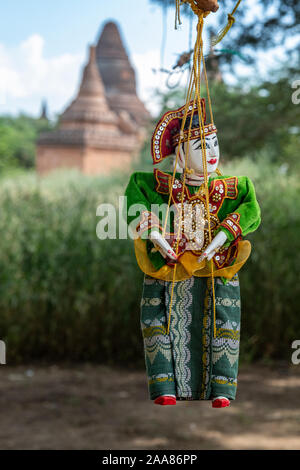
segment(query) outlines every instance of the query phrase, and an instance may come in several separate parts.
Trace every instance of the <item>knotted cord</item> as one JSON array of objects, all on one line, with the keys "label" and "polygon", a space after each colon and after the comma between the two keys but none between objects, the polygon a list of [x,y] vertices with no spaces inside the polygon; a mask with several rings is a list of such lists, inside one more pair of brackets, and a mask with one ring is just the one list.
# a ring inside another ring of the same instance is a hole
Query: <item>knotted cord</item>
[{"label": "knotted cord", "polygon": [[234,8],[232,12],[228,14],[228,20],[227,24],[216,36],[212,38],[212,45],[214,46],[220,42],[222,41],[222,40],[231,28],[235,22],[235,17],[233,16],[237,10],[242,0],[238,0],[238,1]]},{"label": "knotted cord", "polygon": [[[175,163],[172,177],[166,217],[163,229],[163,237],[165,237],[172,196],[172,189],[174,184],[182,138],[191,101],[192,101],[192,107],[189,125],[186,153],[185,166],[183,174],[182,189],[180,209],[180,218],[176,240],[176,255],[178,256],[181,226],[182,228],[183,204],[186,186],[186,174],[194,171],[187,168],[192,123],[196,105],[199,117],[200,133],[202,153],[204,182],[204,187],[208,225],[209,244],[212,240],[212,236],[209,203],[208,170],[207,172],[206,150],[204,126],[205,126],[201,103],[201,63],[203,67],[211,119],[213,125],[213,115],[203,51],[203,41],[202,36],[204,23],[204,19],[209,13],[199,9],[193,0],[185,0],[184,3],[189,3],[194,11],[198,16],[197,33],[193,59],[193,64],[186,96],[186,104],[181,126],[180,139],[177,147]],[[170,300],[167,334],[169,334],[173,300],[176,276],[177,264],[174,264],[173,277]],[[211,270],[212,290],[214,322],[214,338],[216,335],[215,289],[214,282],[213,259],[210,263]],[[180,22],[180,0],[176,0],[176,24]]]}]

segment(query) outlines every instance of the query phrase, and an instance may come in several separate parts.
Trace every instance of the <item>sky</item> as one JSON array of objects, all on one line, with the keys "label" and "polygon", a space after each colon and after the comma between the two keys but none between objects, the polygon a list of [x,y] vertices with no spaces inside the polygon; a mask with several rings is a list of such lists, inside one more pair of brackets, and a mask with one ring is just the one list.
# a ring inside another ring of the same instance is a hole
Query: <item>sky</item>
[{"label": "sky", "polygon": [[[95,43],[104,23],[110,19],[119,23],[124,41],[131,60],[137,71],[138,92],[151,112],[155,113],[157,106],[153,98],[153,88],[165,89],[165,75],[158,73],[154,73],[152,69],[159,69],[161,62],[161,49],[163,29],[163,17],[161,8],[146,0],[15,0],[6,1],[0,0],[0,113],[16,114],[23,112],[37,116],[40,112],[42,99],[46,99],[51,116],[61,113],[75,95],[79,85],[82,67],[86,63],[89,44]],[[167,18],[167,36],[163,67],[170,69],[176,61],[177,55],[189,48],[189,21],[185,17],[179,30],[174,30],[174,10],[169,10]],[[217,15],[223,15],[226,21],[226,14],[221,7]],[[206,20],[208,24],[215,21],[212,15]],[[247,75],[248,71],[241,67],[241,73]]]},{"label": "sky", "polygon": [[[0,6],[0,114],[7,113],[15,114],[21,111],[35,115],[39,115],[42,98],[47,100],[51,114],[61,112],[77,91],[82,67],[87,59],[88,45],[96,42],[104,22],[112,19],[118,22],[131,60],[137,70],[138,92],[147,103],[148,108],[153,109],[151,98],[153,87],[161,85],[161,78],[151,70],[160,67],[160,54],[162,34],[162,15],[161,8],[151,4],[149,0],[43,0],[13,0],[6,2],[2,0]],[[188,47],[188,20],[179,31],[174,31],[174,14],[170,11],[168,17],[168,41],[165,58],[166,65],[173,65],[176,59],[176,52],[181,52]]]}]

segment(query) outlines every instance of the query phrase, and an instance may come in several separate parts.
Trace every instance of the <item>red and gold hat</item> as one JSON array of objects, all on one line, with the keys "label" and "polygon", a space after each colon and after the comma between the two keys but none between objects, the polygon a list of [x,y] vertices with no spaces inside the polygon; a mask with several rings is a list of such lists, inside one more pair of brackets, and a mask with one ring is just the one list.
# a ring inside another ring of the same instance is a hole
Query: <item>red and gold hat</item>
[{"label": "red and gold hat", "polygon": [[[154,164],[160,163],[164,158],[175,153],[175,149],[179,142],[186,142],[189,136],[190,140],[198,139],[201,135],[201,127],[199,121],[199,117],[197,103],[194,104],[194,110],[191,127],[190,136],[189,135],[190,122],[193,109],[193,102],[190,102],[182,137],[180,137],[182,122],[185,112],[186,105],[183,106],[176,110],[165,113],[158,123],[153,134],[152,139],[151,151]],[[205,98],[201,98],[201,104],[204,126],[204,136],[217,132],[216,126],[213,124],[206,124]]]}]

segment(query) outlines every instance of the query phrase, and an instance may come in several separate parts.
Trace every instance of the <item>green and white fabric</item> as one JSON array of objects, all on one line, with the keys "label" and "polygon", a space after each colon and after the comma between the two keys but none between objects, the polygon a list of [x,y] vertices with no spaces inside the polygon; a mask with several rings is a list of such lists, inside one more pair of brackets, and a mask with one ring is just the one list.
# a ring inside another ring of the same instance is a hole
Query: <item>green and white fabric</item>
[{"label": "green and white fabric", "polygon": [[146,365],[150,398],[153,400],[157,397],[164,394],[172,394],[183,400],[208,400],[215,396],[224,396],[232,400],[236,397],[240,332],[240,293],[238,277],[237,275],[225,285],[219,278],[215,278],[216,314],[217,335],[213,338],[213,317],[211,279],[195,277],[175,283],[174,288],[170,328],[171,333],[167,334],[167,329],[172,282],[164,281],[145,276],[143,294],[141,305],[141,326],[144,343]]}]

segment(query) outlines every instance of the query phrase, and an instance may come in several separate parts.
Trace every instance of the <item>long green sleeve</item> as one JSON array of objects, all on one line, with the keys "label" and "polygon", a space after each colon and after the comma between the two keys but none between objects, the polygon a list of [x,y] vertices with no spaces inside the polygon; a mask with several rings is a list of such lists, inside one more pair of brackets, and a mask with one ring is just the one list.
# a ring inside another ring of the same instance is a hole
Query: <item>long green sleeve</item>
[{"label": "long green sleeve", "polygon": [[[231,200],[220,209],[219,216],[221,223],[216,232],[217,233],[222,229],[226,234],[230,243],[239,235],[245,236],[250,233],[256,230],[260,224],[261,220],[261,214],[259,205],[257,201],[254,186],[251,180],[248,177],[243,176],[238,177],[237,196],[236,200]],[[237,230],[233,229],[237,226]]]}]

